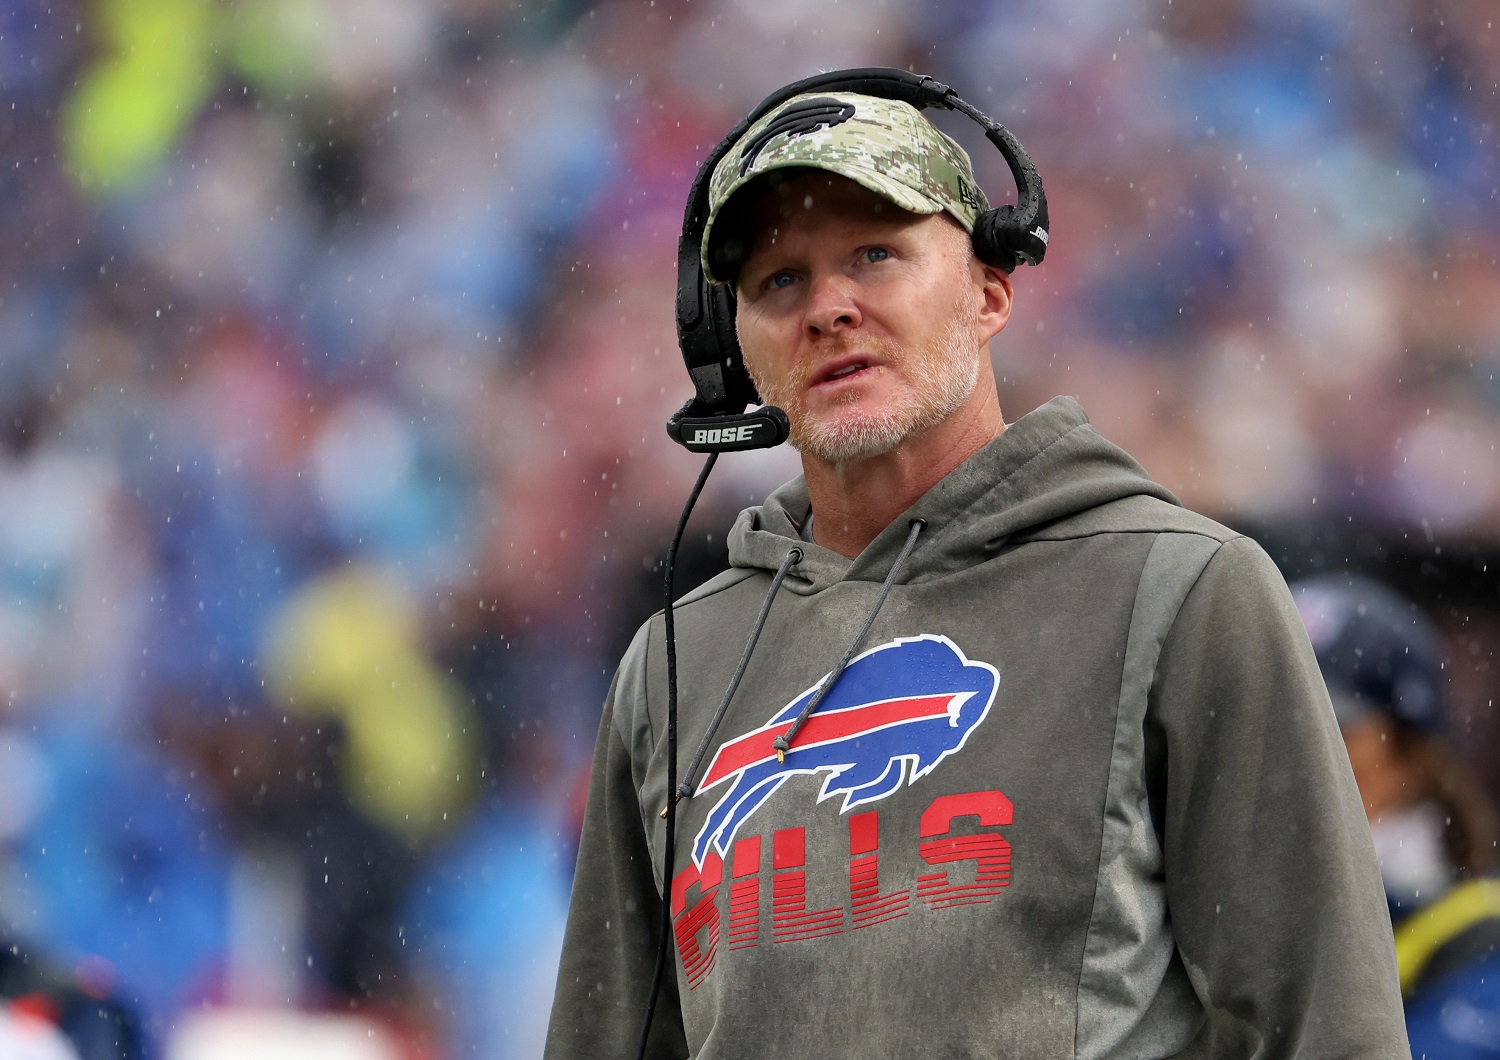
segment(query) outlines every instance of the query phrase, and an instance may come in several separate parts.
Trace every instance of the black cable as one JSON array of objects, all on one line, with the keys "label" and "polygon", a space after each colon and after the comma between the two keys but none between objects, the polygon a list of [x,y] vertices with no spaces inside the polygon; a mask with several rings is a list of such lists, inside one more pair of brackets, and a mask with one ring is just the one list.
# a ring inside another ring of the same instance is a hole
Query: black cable
[{"label": "black cable", "polygon": [[662,878],[662,908],[661,931],[654,974],[637,1056],[639,1060],[646,1060],[649,1034],[662,984],[672,935],[671,908],[672,870],[675,858],[675,800],[671,797],[676,787],[676,760],[677,694],[675,633],[673,607],[674,593],[673,584],[676,555],[692,511],[717,460],[718,453],[710,453],[682,512],[667,554],[664,578],[664,618],[666,642],[668,681],[667,730],[668,751],[667,762],[667,804],[663,812],[665,823]]},{"label": "black cable", "polygon": [[803,557],[803,550],[795,547],[790,549],[773,579],[733,677],[688,767],[686,774],[676,790],[674,802],[691,797],[693,784],[699,767],[745,673],[780,587],[791,567],[800,562]]}]

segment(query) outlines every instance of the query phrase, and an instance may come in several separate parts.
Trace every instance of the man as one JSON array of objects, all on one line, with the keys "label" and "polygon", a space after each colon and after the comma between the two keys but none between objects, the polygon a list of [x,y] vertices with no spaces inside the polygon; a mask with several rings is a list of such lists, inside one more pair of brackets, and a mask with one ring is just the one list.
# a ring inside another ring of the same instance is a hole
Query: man
[{"label": "man", "polygon": [[601,727],[547,1054],[551,1058],[633,1056],[650,992],[660,902],[670,903],[675,961],[659,998],[646,1055],[657,1057],[1405,1057],[1399,995],[1379,876],[1338,731],[1296,610],[1274,566],[1252,542],[1182,508],[1064,398],[1006,425],[987,348],[1012,311],[1011,278],[969,251],[969,233],[985,206],[964,151],[903,102],[832,92],[838,123],[776,135],[779,108],[752,125],[714,173],[703,260],[711,279],[735,285],[738,335],[760,395],[786,409],[805,474],[738,518],[729,540],[731,570],[685,596],[676,610],[681,745],[700,750],[689,764],[670,879],[663,879],[667,652],[661,615],[642,627],[616,674]]},{"label": "man", "polygon": [[1297,583],[1292,590],[1329,689],[1372,830],[1395,931],[1396,950],[1412,1055],[1433,1058],[1500,1058],[1500,883],[1492,877],[1500,862],[1496,809],[1469,767],[1449,750],[1440,736],[1449,707],[1443,679],[1441,640],[1415,604],[1365,577],[1328,574]]}]

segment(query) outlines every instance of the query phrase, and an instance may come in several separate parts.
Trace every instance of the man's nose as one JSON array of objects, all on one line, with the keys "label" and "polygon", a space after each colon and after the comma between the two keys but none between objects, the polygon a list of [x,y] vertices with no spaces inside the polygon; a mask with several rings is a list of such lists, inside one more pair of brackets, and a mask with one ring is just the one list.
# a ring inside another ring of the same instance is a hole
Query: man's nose
[{"label": "man's nose", "polygon": [[839,273],[830,273],[810,280],[804,325],[809,337],[829,336],[845,329],[858,327],[862,319],[856,296],[855,285],[850,278]]}]

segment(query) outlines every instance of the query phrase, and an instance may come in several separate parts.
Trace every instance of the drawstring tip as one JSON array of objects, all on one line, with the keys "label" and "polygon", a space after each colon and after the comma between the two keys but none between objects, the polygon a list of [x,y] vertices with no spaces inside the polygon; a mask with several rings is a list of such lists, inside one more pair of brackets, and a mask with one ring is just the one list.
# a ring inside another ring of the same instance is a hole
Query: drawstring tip
[{"label": "drawstring tip", "polygon": [[785,751],[778,749],[777,752],[778,764],[784,764],[785,760]]},{"label": "drawstring tip", "polygon": [[789,743],[786,734],[776,737],[772,742],[777,754],[778,764],[785,764],[786,753],[789,749]]},{"label": "drawstring tip", "polygon": [[689,793],[679,788],[675,795],[661,811],[659,815],[661,819],[666,819],[673,804],[680,802]]}]

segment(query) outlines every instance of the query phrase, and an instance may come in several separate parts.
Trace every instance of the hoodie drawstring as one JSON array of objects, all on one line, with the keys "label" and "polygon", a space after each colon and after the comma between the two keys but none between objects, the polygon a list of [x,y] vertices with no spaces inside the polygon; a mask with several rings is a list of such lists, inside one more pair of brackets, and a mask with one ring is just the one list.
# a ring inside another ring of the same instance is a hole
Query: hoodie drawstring
[{"label": "hoodie drawstring", "polygon": [[792,741],[810,716],[837,682],[864,641],[891,589],[899,571],[915,546],[916,540],[926,523],[925,518],[912,520],[910,532],[903,548],[890,569],[878,598],[860,630],[836,668],[804,707],[787,732],[775,738],[773,745],[777,752],[778,762],[783,764]]},{"label": "hoodie drawstring", "polygon": [[[780,587],[791,567],[803,559],[803,551],[794,546],[788,552],[773,579],[733,677],[696,751],[676,792],[674,802],[691,797],[694,780],[698,769],[741,681]],[[666,817],[665,807],[660,815]]]}]

